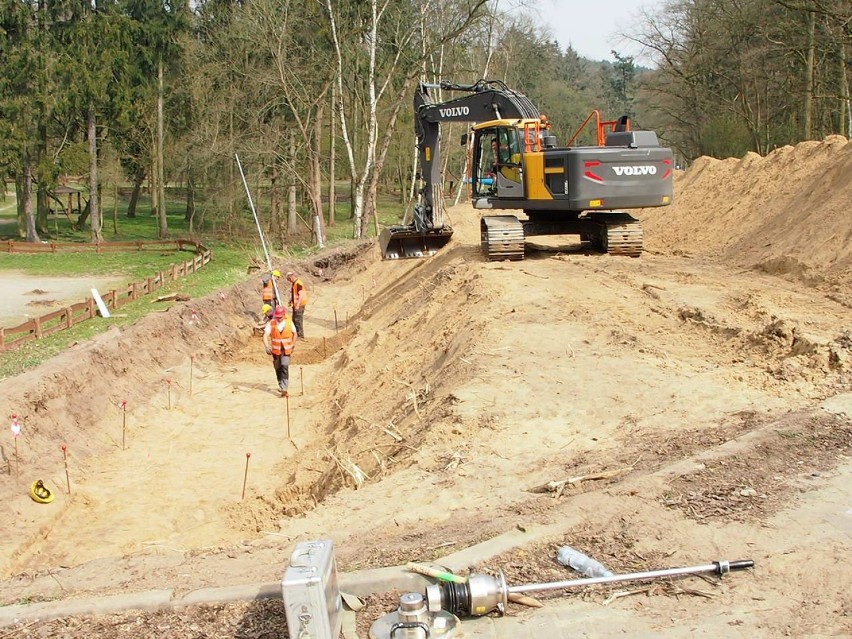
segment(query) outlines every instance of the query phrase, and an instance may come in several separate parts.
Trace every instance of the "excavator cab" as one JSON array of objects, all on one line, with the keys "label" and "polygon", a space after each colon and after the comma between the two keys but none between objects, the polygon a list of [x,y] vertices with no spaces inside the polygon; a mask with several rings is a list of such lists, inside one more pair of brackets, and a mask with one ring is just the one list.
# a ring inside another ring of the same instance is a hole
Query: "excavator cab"
[{"label": "excavator cab", "polygon": [[509,126],[492,126],[488,128],[475,130],[472,167],[470,179],[472,197],[523,197],[522,143],[517,128]]}]

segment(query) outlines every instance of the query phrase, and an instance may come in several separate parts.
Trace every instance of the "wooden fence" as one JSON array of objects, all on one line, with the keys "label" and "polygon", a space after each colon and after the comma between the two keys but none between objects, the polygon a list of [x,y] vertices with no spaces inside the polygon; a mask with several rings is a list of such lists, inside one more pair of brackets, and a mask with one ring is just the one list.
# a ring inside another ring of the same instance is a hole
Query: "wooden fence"
[{"label": "wooden fence", "polygon": [[[161,250],[165,247],[176,247],[176,251],[191,250],[196,253],[192,259],[178,264],[173,264],[171,268],[139,282],[132,283],[121,289],[114,289],[100,296],[108,309],[114,310],[130,302],[152,293],[169,282],[195,272],[211,261],[211,251],[201,244],[192,240],[158,241],[146,241],[90,244],[54,243],[35,244],[10,241],[0,243],[0,250],[11,253],[68,252],[91,252],[98,253],[121,250]],[[28,341],[44,337],[69,328],[84,321],[95,317],[98,313],[95,301],[91,296],[84,301],[27,321],[13,328],[0,328],[0,352],[12,349]]]}]

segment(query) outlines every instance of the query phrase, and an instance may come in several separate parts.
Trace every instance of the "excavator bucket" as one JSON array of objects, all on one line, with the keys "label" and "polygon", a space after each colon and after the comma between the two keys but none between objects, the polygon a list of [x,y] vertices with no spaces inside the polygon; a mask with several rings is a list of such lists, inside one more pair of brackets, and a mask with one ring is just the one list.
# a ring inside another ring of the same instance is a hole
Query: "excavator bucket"
[{"label": "excavator bucket", "polygon": [[383,259],[393,259],[420,258],[432,256],[447,244],[452,236],[453,232],[452,228],[448,226],[422,231],[417,230],[414,225],[409,226],[394,226],[383,229],[379,237],[379,241]]}]

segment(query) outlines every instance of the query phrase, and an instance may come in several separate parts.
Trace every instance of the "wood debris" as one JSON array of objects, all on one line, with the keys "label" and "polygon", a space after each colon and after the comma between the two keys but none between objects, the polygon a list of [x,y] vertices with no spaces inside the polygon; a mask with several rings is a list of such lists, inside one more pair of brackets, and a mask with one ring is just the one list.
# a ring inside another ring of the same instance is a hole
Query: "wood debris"
[{"label": "wood debris", "polygon": [[192,298],[188,295],[183,293],[170,293],[172,294],[163,295],[156,298],[151,303],[159,302],[168,301],[188,301]]},{"label": "wood debris", "polygon": [[545,493],[549,492],[554,493],[556,497],[560,496],[566,487],[580,484],[585,481],[594,481],[612,478],[629,471],[633,469],[633,465],[623,468],[577,476],[562,480],[548,482],[544,484],[527,489],[528,492],[539,493]]}]

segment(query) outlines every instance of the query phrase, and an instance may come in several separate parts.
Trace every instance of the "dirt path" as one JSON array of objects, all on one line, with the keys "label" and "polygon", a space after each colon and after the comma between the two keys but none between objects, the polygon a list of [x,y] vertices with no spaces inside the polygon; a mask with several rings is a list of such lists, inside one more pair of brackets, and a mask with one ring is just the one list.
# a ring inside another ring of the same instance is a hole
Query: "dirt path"
[{"label": "dirt path", "polygon": [[[485,263],[479,255],[475,213],[455,209],[456,234],[448,247],[432,259],[382,263],[376,251],[311,265],[307,343],[300,344],[293,370],[296,394],[290,401],[291,439],[286,437],[286,401],[274,396],[272,371],[246,319],[259,291],[253,281],[200,308],[207,328],[189,327],[179,305],[150,330],[164,338],[157,351],[137,363],[127,449],[122,451],[117,389],[127,382],[116,363],[111,401],[85,424],[91,454],[74,462],[74,492],[47,506],[36,505],[19,491],[31,477],[1,480],[16,526],[0,547],[8,580],[0,585],[2,602],[157,588],[189,589],[279,579],[296,540],[332,537],[342,570],[434,559],[518,527],[550,533],[478,568],[506,571],[511,584],[569,578],[552,557],[565,542],[583,549],[621,572],[753,557],[758,569],[713,587],[699,580],[647,590],[600,607],[612,590],[548,601],[548,610],[583,611],[635,635],[693,636],[698,629],[729,636],[844,636],[852,613],[843,558],[852,544],[850,458],[852,451],[852,314],[837,271],[807,282],[789,271],[779,274],[661,248],[636,260],[587,254],[574,245],[529,251],[524,263]],[[206,636],[233,636],[252,614],[226,606],[207,613],[177,613],[159,620],[175,629],[203,625]],[[77,620],[67,637],[120,636],[114,619]],[[32,440],[33,451],[49,450],[50,427]],[[199,353],[190,398],[188,347]],[[262,608],[254,621],[269,623],[281,612]],[[139,350],[147,348],[134,332],[118,337]],[[247,452],[251,452],[246,498],[240,499]],[[54,463],[49,479],[63,488],[63,468]],[[573,626],[591,636],[611,636],[607,629]],[[56,418],[57,404],[30,420]],[[582,482],[566,480],[598,473],[607,478]],[[107,360],[94,349],[89,361]],[[306,394],[297,394],[302,371]],[[214,343],[216,357],[201,349]],[[165,378],[173,381],[170,403]]]}]

